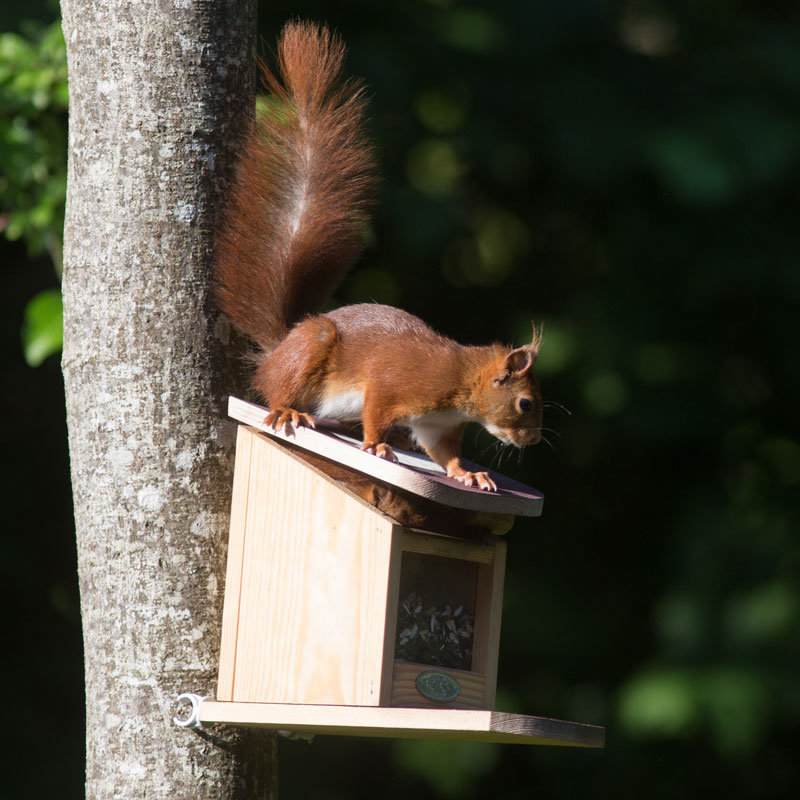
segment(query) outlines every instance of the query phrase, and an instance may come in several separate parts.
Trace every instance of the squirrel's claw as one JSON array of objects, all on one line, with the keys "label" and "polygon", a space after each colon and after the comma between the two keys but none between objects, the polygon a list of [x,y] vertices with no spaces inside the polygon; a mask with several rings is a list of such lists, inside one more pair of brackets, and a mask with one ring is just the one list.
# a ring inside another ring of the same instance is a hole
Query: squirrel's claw
[{"label": "squirrel's claw", "polygon": [[389,445],[385,443],[378,443],[366,441],[361,445],[361,450],[393,463],[399,463],[399,460]]},{"label": "squirrel's claw", "polygon": [[474,473],[480,488],[489,491],[497,491],[497,485],[487,472],[480,472],[478,473]]},{"label": "squirrel's claw", "polygon": [[264,418],[263,424],[275,430],[282,429],[285,434],[290,434],[293,428],[304,427],[315,429],[316,425],[314,418],[307,414],[287,407],[276,407]]},{"label": "squirrel's claw", "polygon": [[458,473],[448,473],[448,477],[451,477],[469,487],[476,487],[488,491],[497,491],[497,485],[491,478],[487,472],[476,472],[465,471]]}]

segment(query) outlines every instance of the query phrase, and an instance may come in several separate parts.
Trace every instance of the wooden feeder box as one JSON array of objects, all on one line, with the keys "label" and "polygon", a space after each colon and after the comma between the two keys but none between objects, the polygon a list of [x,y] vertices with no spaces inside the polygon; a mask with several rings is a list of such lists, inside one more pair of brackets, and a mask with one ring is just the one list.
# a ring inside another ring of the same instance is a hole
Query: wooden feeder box
[{"label": "wooden feeder box", "polygon": [[425,456],[396,449],[400,464],[384,461],[359,450],[357,439],[338,433],[299,428],[288,435],[264,427],[265,409],[231,397],[228,413],[241,423],[238,430],[217,698],[201,702],[199,721],[261,726],[305,732],[382,736],[446,738],[602,747],[605,730],[599,727],[494,711],[506,549],[505,541],[495,534],[507,532],[515,515],[539,516],[543,498],[538,492],[493,473],[498,493],[467,488],[450,479]]}]

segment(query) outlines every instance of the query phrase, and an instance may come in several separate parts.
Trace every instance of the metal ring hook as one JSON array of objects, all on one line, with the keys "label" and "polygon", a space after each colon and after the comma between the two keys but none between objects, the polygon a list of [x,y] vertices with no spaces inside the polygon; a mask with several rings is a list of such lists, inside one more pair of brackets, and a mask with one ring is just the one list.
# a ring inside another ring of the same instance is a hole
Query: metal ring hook
[{"label": "metal ring hook", "polygon": [[183,693],[177,697],[177,702],[186,701],[190,703],[192,707],[190,716],[186,719],[182,719],[176,716],[173,719],[174,724],[182,728],[195,729],[202,727],[202,723],[199,717],[200,705],[207,697],[202,697],[194,693]]}]

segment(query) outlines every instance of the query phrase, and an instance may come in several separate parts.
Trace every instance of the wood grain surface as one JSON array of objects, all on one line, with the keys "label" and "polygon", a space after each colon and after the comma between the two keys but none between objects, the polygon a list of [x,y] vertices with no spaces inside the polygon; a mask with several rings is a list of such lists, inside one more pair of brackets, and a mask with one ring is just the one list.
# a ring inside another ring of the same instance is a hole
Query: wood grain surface
[{"label": "wood grain surface", "polygon": [[259,702],[326,703],[377,705],[388,693],[392,667],[385,668],[388,633],[393,638],[396,609],[396,591],[392,570],[399,569],[401,536],[395,525],[248,427],[240,428],[235,477],[231,532],[218,691],[220,697]]},{"label": "wood grain surface", "polygon": [[223,702],[205,699],[200,705],[199,716],[202,724],[219,723],[323,734],[399,738],[419,738],[600,748],[604,746],[605,731],[602,727],[532,716],[480,710],[361,707],[321,705],[294,705],[265,703]]},{"label": "wood grain surface", "polygon": [[[440,709],[446,708],[479,709],[485,708],[486,682],[484,675],[475,672],[438,667],[396,660],[394,664],[394,672],[392,684],[391,705],[397,707],[431,708]],[[455,678],[461,689],[460,694],[453,700],[443,703],[428,699],[418,691],[416,679],[419,674],[432,669],[445,673]]]}]

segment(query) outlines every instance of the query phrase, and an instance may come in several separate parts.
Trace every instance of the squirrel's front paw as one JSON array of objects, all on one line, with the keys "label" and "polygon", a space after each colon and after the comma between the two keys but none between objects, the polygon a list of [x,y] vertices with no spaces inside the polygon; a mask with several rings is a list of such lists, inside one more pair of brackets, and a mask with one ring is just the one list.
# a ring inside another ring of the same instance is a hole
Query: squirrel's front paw
[{"label": "squirrel's front paw", "polygon": [[473,472],[462,470],[457,473],[453,472],[448,472],[448,476],[464,484],[469,487],[477,487],[484,490],[491,491],[497,491],[497,485],[491,478],[487,472]]},{"label": "squirrel's front paw", "polygon": [[314,418],[307,414],[287,407],[283,407],[279,406],[271,410],[269,414],[263,419],[263,424],[275,430],[283,429],[283,432],[287,434],[291,433],[292,428],[303,427],[309,427],[315,430],[316,424]]},{"label": "squirrel's front paw", "polygon": [[361,450],[393,463],[399,463],[398,459],[389,445],[385,443],[378,443],[366,441],[361,445]]}]

